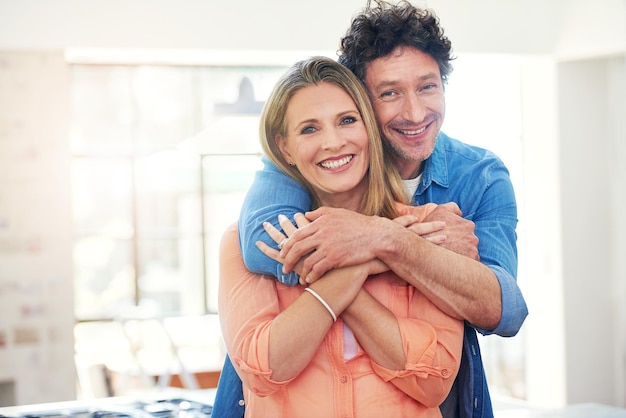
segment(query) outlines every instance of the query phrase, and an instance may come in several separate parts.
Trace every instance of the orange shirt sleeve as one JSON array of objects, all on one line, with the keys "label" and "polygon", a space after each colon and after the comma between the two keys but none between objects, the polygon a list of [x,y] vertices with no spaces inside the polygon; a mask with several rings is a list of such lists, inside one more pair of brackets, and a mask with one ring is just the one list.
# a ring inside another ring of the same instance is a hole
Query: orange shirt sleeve
[{"label": "orange shirt sleeve", "polygon": [[390,382],[399,388],[408,395],[429,407],[437,406],[445,399],[451,388],[459,369],[461,357],[464,331],[463,322],[449,316],[438,308],[420,292],[408,285],[406,289],[409,300],[408,311],[403,315],[399,312],[395,312],[398,322],[407,359],[404,370],[390,370],[372,362],[372,369],[384,380]]},{"label": "orange shirt sleeve", "polygon": [[272,371],[269,367],[269,332],[272,321],[280,312],[275,278],[252,273],[245,266],[241,253],[236,223],[227,229],[222,238],[220,249],[220,275],[218,304],[219,316],[224,340],[234,366],[242,380],[251,390],[264,397],[272,393],[288,382],[273,382],[270,378]]}]

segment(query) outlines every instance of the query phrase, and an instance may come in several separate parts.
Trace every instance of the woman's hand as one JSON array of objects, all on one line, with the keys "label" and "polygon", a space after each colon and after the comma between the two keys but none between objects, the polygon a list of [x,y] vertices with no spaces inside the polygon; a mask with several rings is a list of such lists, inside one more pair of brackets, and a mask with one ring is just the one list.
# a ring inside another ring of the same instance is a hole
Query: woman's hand
[{"label": "woman's hand", "polygon": [[439,245],[446,241],[447,237],[444,230],[446,226],[446,223],[442,221],[422,222],[414,215],[403,215],[394,219],[395,222],[414,232],[418,235],[431,242],[431,243]]},{"label": "woman's hand", "polygon": [[[270,222],[265,222],[263,226],[268,235],[278,244],[279,250],[276,250],[260,240],[256,244],[257,248],[266,255],[279,263],[283,263],[285,254],[283,254],[282,248],[292,234],[299,228],[311,222],[303,214],[299,213],[294,216],[297,227],[292,224],[285,216],[279,214],[279,222],[284,232],[279,231]],[[367,275],[375,275],[389,270],[388,266],[381,261],[377,259],[367,262],[362,266],[367,269]],[[294,271],[300,275],[302,271],[304,261],[307,257],[305,256],[294,266]],[[424,233],[431,233],[437,231],[437,229],[431,228],[423,228]],[[306,281],[301,277],[299,283],[303,285],[312,283],[316,280]],[[437,222],[433,222],[435,225]]]},{"label": "woman's hand", "polygon": [[[311,222],[299,213],[294,216],[297,227],[286,217],[280,214],[278,218],[283,232],[282,232],[277,229],[269,222],[264,222],[263,227],[270,237],[278,244],[279,250],[273,248],[261,241],[257,241],[256,244],[257,248],[267,256],[280,263],[284,263],[284,257],[281,251],[283,246],[291,235],[300,227]],[[299,274],[302,270],[302,263],[306,257],[305,255],[294,267],[294,271]],[[301,284],[305,284],[304,280],[300,279]]]}]

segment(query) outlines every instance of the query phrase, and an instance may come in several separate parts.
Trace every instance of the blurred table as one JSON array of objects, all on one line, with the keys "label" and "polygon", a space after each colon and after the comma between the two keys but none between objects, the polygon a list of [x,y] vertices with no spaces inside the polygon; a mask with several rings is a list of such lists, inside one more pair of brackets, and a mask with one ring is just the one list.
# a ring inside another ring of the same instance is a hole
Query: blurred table
[{"label": "blurred table", "polygon": [[[212,406],[216,390],[212,389],[200,390],[168,389],[164,391],[155,391],[147,394],[125,397],[116,397],[20,406],[0,408],[0,417],[21,418],[32,418],[36,417],[53,418],[88,418],[92,416],[100,416],[97,411],[104,411],[124,413],[117,416],[109,413],[108,418],[144,418],[151,416],[146,411],[152,412],[155,418],[182,417],[180,414],[163,415],[164,409],[163,404],[155,408],[157,401],[165,401],[172,404],[175,399],[178,403],[182,399]],[[534,408],[520,401],[506,401],[495,399],[494,404],[494,412],[495,418],[626,418],[626,409],[605,405],[589,403],[572,405],[563,408],[553,409]],[[184,416],[198,418],[211,418],[210,411],[203,409],[200,413],[197,407],[192,415],[188,413]],[[138,405],[143,409],[140,411]]]},{"label": "blurred table", "polygon": [[494,403],[494,414],[495,418],[626,418],[626,409],[606,405],[590,403],[578,404],[570,405],[563,408],[553,409],[543,409],[520,405],[507,406],[505,405],[498,405]]},{"label": "blurred table", "polygon": [[151,391],[130,396],[88,399],[83,400],[47,403],[7,407],[0,407],[0,418],[122,418],[211,418],[212,407],[215,396],[216,389],[199,390],[192,390],[169,388],[165,390]]}]

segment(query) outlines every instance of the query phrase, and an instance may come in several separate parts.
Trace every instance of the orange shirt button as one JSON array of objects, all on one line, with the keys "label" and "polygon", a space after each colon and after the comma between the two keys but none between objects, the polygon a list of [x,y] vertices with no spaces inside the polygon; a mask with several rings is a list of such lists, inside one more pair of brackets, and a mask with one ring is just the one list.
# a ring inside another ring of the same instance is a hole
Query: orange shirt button
[{"label": "orange shirt button", "polygon": [[347,378],[346,376],[342,376],[340,380],[342,382],[340,383],[345,383],[347,382]]},{"label": "orange shirt button", "polygon": [[443,369],[441,372],[441,375],[444,377],[448,376],[449,372],[447,369]]}]

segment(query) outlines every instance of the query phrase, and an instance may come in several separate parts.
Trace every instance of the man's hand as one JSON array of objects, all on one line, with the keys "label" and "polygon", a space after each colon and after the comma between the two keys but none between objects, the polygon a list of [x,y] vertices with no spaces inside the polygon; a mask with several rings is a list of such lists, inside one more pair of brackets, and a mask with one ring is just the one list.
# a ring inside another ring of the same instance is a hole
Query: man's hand
[{"label": "man's hand", "polygon": [[[456,203],[451,202],[440,205],[422,221],[424,222],[441,221],[445,222],[445,231],[446,239],[438,244],[447,249],[475,260],[480,261],[478,250],[478,238],[475,234],[475,227],[474,223],[461,217],[461,212]],[[433,234],[421,235],[426,238]]]},{"label": "man's hand", "polygon": [[[303,227],[311,222],[301,214],[297,214],[297,229],[284,215],[279,215],[279,222],[283,232],[279,231],[270,222],[264,222],[263,227],[270,237],[278,244],[279,248],[283,247],[298,228]],[[256,245],[264,254],[283,265],[284,261],[280,250],[276,250],[262,241],[258,241]],[[389,270],[388,266],[378,259],[374,259],[367,262],[365,266],[367,270],[367,276],[382,273]],[[308,283],[304,280],[303,271],[303,264],[307,257],[306,255],[295,264],[293,269],[300,276],[300,284],[304,285]],[[429,232],[434,230],[431,228]]]},{"label": "man's hand", "polygon": [[[284,273],[291,272],[299,263],[297,271],[301,274],[301,281],[312,283],[331,269],[364,263],[376,259],[375,240],[389,229],[388,219],[379,217],[362,215],[345,209],[322,207],[305,215],[297,214],[295,220],[299,228],[290,238],[281,251]],[[436,208],[431,215],[424,219],[418,219],[412,215],[403,215],[392,221],[413,231],[428,241],[464,255],[477,259],[477,238],[474,234],[474,223],[461,218],[457,204],[449,203]]]},{"label": "man's hand", "polygon": [[308,283],[312,283],[331,269],[359,264],[374,260],[376,258],[372,249],[372,240],[378,232],[389,220],[379,217],[362,215],[345,209],[323,207],[312,212],[306,213],[306,219],[312,223],[305,224],[299,217],[305,217],[301,214],[296,214],[295,221],[301,227],[289,237],[281,252],[284,262],[284,272],[287,273],[294,269],[295,264],[305,256],[301,275]]}]

